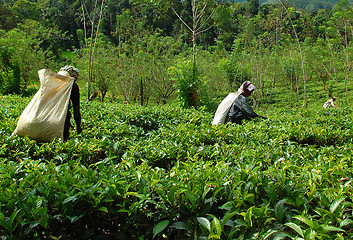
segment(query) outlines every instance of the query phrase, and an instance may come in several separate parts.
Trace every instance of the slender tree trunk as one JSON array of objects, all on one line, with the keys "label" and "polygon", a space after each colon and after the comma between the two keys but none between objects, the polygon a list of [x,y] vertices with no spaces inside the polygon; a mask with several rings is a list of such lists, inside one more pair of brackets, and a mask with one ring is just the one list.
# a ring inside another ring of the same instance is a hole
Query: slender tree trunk
[{"label": "slender tree trunk", "polygon": [[83,16],[83,20],[84,36],[85,44],[85,48],[88,48],[87,41],[87,34],[86,25],[86,21],[85,14],[86,16],[85,10],[85,6],[82,1],[82,0],[81,1],[81,5]]},{"label": "slender tree trunk", "polygon": [[[192,3],[193,22],[192,33],[193,51],[193,63],[192,67],[193,75],[193,80],[196,85],[196,77],[197,79],[196,73],[197,75],[196,68],[196,42],[197,20],[197,16],[196,5],[195,0],[193,0]],[[198,87],[197,85],[195,90],[195,88],[193,89],[191,95],[192,93],[191,100],[192,98],[191,106],[197,107],[198,103],[196,102],[198,101],[197,92]]]},{"label": "slender tree trunk", "polygon": [[[292,20],[289,14],[288,13],[289,19],[290,19],[293,30],[294,33],[297,41],[298,47],[300,53],[301,61],[301,67],[303,79],[303,83],[304,99],[303,107],[307,107],[307,88],[306,90],[307,85],[306,81],[305,68],[304,59],[300,42]],[[287,9],[286,8],[282,0],[280,0],[281,3],[285,9]]]},{"label": "slender tree trunk", "polygon": [[[205,0],[204,2],[200,4],[201,1],[191,0],[192,14],[192,26],[190,27],[179,15],[173,8],[173,10],[176,15],[192,34],[192,38],[193,60],[192,66],[193,78],[193,82],[194,88],[189,93],[191,98],[189,103],[188,104],[192,106],[197,107],[198,103],[198,88],[197,84],[196,53],[196,40],[197,36],[203,32],[208,30],[209,28],[203,30],[204,25],[205,25],[213,14],[215,10],[214,8],[212,12],[204,21],[202,21],[208,4],[209,0]],[[200,11],[198,8],[199,7],[197,3],[198,3],[203,6],[202,7]]]},{"label": "slender tree trunk", "polygon": [[345,38],[346,54],[346,67],[347,67],[345,79],[345,98],[347,102],[348,90],[348,81],[350,72],[352,68],[352,66],[349,59],[350,58],[349,54],[348,45],[349,47],[348,40],[347,28],[347,24],[345,21]]},{"label": "slender tree trunk", "polygon": [[[93,15],[90,21],[91,23],[91,33],[90,40],[89,59],[89,65],[88,84],[88,99],[91,94],[91,86],[93,75],[93,70],[94,54],[97,41],[98,34],[99,32],[99,28],[103,11],[104,1],[105,0],[102,0],[100,7],[99,16],[99,17],[96,28],[96,32],[94,32],[95,24],[95,11],[97,8],[98,0],[96,0],[94,6]],[[83,14],[85,14],[84,10],[85,8],[84,0],[81,0],[81,5],[83,10]],[[84,27],[85,35],[86,33],[86,28]],[[95,37],[94,41],[93,39],[94,35]],[[85,16],[84,18],[84,23],[85,21]]]},{"label": "slender tree trunk", "polygon": [[[91,21],[91,31],[90,42],[89,59],[89,67],[88,84],[88,98],[91,94],[91,86],[92,78],[93,72],[92,74],[93,62],[93,40],[94,28],[95,18],[93,14]],[[97,3],[97,0],[95,2],[94,12],[95,11]]]},{"label": "slender tree trunk", "polygon": [[143,80],[141,76],[140,79],[140,105],[143,106],[144,104],[144,91]]}]

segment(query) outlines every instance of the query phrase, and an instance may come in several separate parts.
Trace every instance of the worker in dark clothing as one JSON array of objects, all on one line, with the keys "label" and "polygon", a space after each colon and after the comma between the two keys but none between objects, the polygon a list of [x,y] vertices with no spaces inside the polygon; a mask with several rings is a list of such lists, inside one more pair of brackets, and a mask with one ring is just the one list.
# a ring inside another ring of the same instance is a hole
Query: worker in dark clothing
[{"label": "worker in dark clothing", "polygon": [[249,82],[250,81],[246,81],[241,85],[240,90],[241,94],[235,99],[231,107],[230,107],[227,119],[227,122],[231,122],[239,124],[241,124],[243,119],[250,119],[258,117],[260,117],[264,119],[267,119],[267,117],[259,115],[256,113],[254,111],[248,103],[246,98],[250,96],[255,89],[254,85]]},{"label": "worker in dark clothing", "polygon": [[64,134],[63,132],[64,141],[68,140],[70,135],[69,130],[72,125],[71,124],[70,120],[72,115],[71,114],[71,108],[73,109],[74,121],[75,119],[77,133],[80,134],[82,131],[81,124],[80,103],[80,94],[78,85],[76,84],[77,78],[78,80],[79,73],[78,69],[68,65],[60,69],[60,71],[67,71],[71,77],[73,77],[75,80],[73,84],[71,92],[69,105],[64,127]]}]

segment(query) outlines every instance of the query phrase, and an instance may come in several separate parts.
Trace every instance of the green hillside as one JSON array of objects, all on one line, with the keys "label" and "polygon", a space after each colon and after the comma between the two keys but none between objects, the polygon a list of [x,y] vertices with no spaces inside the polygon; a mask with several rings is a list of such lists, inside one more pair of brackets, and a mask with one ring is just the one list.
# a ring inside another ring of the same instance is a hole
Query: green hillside
[{"label": "green hillside", "polygon": [[[292,3],[296,8],[303,9],[310,11],[314,11],[320,9],[331,9],[340,1],[338,0],[291,0],[293,1],[289,1],[291,5]],[[274,4],[280,2],[277,0],[260,0],[259,3],[262,4]],[[237,0],[235,2],[247,3],[247,0]],[[285,0],[284,0],[283,2],[289,2]]]}]

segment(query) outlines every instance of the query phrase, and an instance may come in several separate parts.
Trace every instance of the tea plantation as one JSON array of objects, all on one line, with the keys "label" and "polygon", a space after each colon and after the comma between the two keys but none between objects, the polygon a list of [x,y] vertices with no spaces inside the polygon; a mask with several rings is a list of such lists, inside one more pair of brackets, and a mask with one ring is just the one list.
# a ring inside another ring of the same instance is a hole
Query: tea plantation
[{"label": "tea plantation", "polygon": [[72,138],[66,142],[57,140],[47,143],[38,143],[30,139],[10,135],[16,126],[18,118],[30,99],[16,96],[1,96],[0,117],[0,239],[219,239],[353,239],[352,165],[353,133],[351,120],[353,116],[352,109],[342,107],[328,110],[268,107],[267,111],[256,109],[260,114],[268,116],[267,120],[251,120],[242,125],[211,126],[213,114],[204,110],[187,110],[172,106],[143,107],[95,101],[82,104],[83,132],[78,136],[72,130]]}]

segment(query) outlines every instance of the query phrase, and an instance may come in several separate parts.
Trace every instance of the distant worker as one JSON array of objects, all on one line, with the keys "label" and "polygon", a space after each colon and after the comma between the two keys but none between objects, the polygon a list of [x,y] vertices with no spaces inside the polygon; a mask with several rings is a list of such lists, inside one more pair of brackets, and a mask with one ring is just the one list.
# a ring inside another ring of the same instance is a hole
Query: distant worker
[{"label": "distant worker", "polygon": [[332,98],[328,100],[324,103],[323,108],[328,108],[332,107],[334,108],[337,106],[334,105],[334,101],[338,98],[336,97],[332,97]]},{"label": "distant worker", "polygon": [[81,124],[80,103],[80,95],[79,88],[76,82],[78,78],[79,74],[79,70],[78,69],[73,67],[73,66],[66,65],[66,66],[60,69],[60,71],[65,71],[69,73],[69,75],[75,79],[72,88],[70,96],[70,100],[69,104],[66,118],[64,127],[64,131],[63,135],[64,141],[68,140],[70,135],[69,130],[71,126],[72,126],[70,121],[71,117],[72,116],[70,111],[71,107],[73,108],[73,112],[74,118],[76,125],[76,130],[79,135],[82,131]]},{"label": "distant worker", "polygon": [[217,110],[212,124],[215,125],[221,124],[229,122],[241,124],[243,119],[250,119],[260,117],[263,119],[267,119],[267,117],[256,114],[248,103],[246,98],[250,96],[255,89],[254,85],[249,82],[250,81],[245,81],[240,87],[236,93],[231,93],[222,101]]}]

